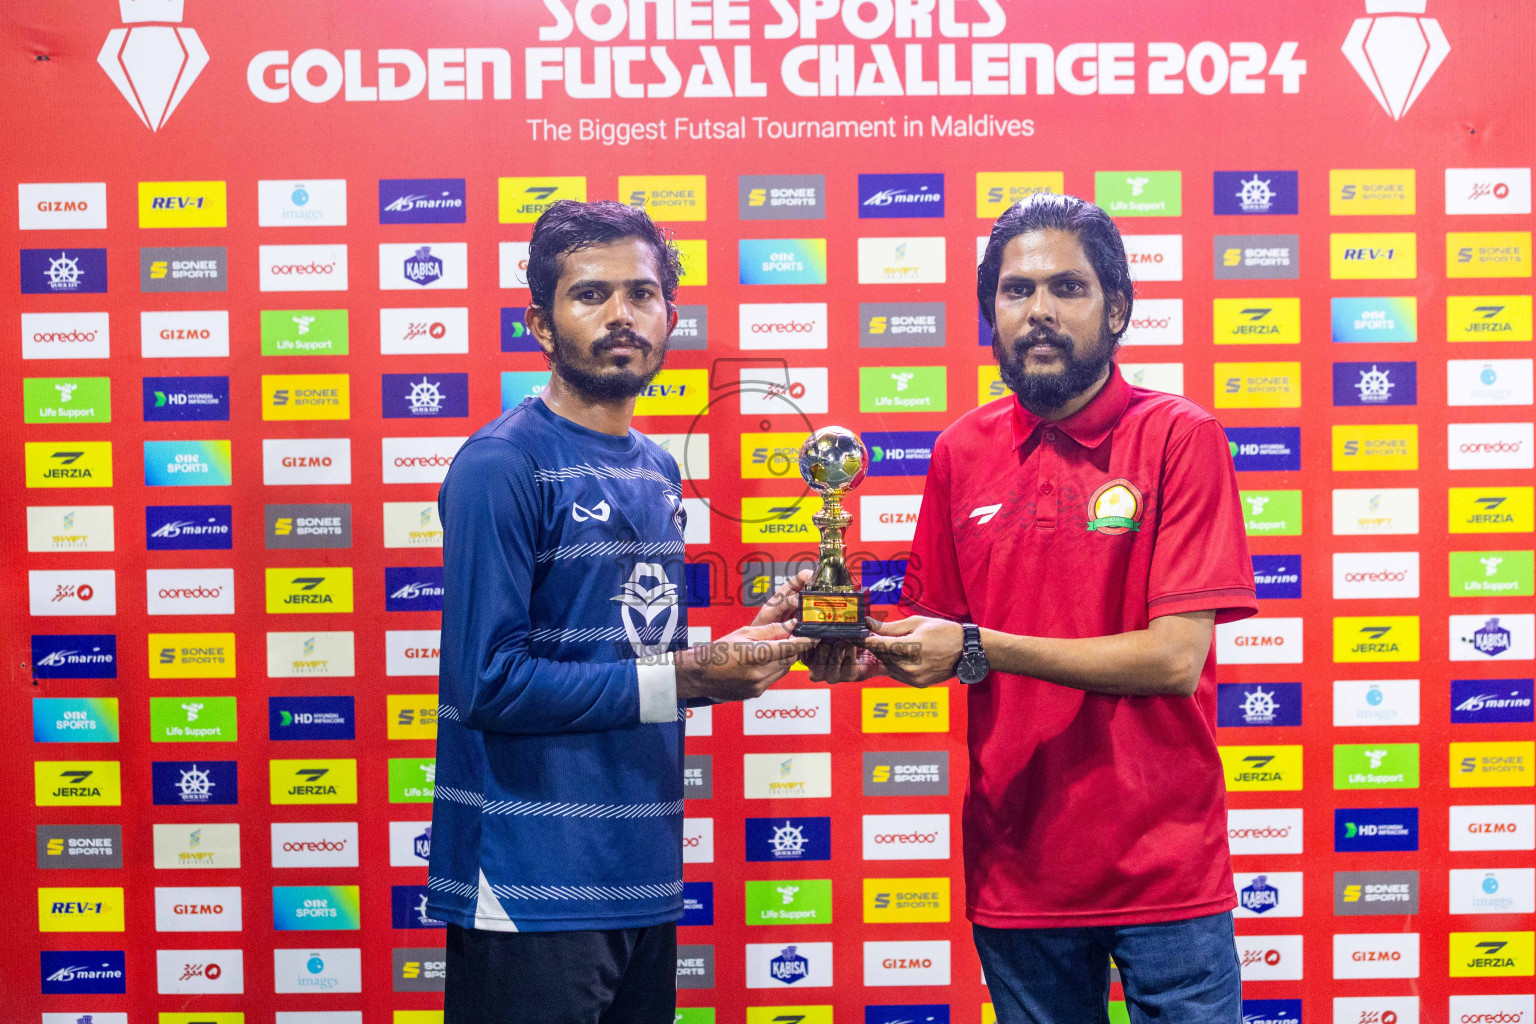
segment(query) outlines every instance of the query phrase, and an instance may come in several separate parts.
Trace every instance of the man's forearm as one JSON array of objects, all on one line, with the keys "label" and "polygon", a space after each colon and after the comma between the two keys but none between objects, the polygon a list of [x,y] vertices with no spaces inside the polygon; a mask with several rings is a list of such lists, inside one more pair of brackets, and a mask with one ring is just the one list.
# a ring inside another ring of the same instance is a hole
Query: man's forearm
[{"label": "man's forearm", "polygon": [[1023,636],[982,628],[981,641],[992,669],[1027,676],[1090,692],[1122,696],[1145,695],[1191,695],[1197,686],[1204,658],[1196,661],[1184,646],[1169,643],[1148,629],[1101,637],[1064,639]]}]

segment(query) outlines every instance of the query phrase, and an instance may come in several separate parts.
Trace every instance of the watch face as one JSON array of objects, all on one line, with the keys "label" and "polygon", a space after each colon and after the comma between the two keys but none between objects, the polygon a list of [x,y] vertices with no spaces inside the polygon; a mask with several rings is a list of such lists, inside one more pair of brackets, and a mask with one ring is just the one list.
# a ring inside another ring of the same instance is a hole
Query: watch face
[{"label": "watch face", "polygon": [[990,667],[984,655],[974,654],[964,654],[957,665],[957,676],[963,684],[972,684],[982,681],[990,671]]}]

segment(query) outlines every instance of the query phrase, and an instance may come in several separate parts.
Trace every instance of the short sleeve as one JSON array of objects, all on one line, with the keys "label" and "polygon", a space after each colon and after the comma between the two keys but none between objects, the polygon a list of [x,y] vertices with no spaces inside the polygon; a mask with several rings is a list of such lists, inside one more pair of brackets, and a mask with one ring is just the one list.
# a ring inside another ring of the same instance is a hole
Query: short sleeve
[{"label": "short sleeve", "polygon": [[962,621],[970,618],[955,550],[950,512],[950,495],[949,450],[942,435],[935,447],[928,472],[899,605],[899,614],[933,616]]},{"label": "short sleeve", "polygon": [[1225,433],[1215,420],[1205,420],[1171,444],[1164,461],[1156,523],[1157,532],[1147,588],[1149,618],[1202,610],[1216,610],[1216,623],[1232,622],[1254,615],[1258,609],[1236,475]]}]

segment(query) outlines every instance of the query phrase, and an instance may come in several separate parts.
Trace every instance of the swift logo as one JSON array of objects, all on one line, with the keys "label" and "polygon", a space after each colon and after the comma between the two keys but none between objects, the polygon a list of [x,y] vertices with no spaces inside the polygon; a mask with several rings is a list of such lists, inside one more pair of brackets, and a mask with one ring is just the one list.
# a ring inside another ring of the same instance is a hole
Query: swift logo
[{"label": "swift logo", "polygon": [[183,9],[182,0],[119,0],[121,17],[130,27],[118,27],[110,32],[96,60],[145,126],[157,132],[168,120],[210,59],[195,29],[179,27]]},{"label": "swift logo", "polygon": [[984,524],[989,522],[995,517],[1002,507],[1001,503],[991,505],[981,506],[975,509],[970,513],[968,518],[976,519],[979,524]]},{"label": "swift logo", "polygon": [[[1418,18],[1411,16],[1425,9],[1423,0],[1414,3],[1403,0],[1366,0],[1367,16],[1354,21],[1342,48],[1343,53],[1381,107],[1395,120],[1402,119],[1449,53],[1450,45],[1435,18]],[[1402,12],[1374,18],[1369,15],[1379,13]]]},{"label": "swift logo", "polygon": [[611,509],[605,499],[591,508],[584,507],[578,503],[573,503],[571,511],[573,520],[577,522],[584,522],[590,520],[605,522],[609,521]]}]

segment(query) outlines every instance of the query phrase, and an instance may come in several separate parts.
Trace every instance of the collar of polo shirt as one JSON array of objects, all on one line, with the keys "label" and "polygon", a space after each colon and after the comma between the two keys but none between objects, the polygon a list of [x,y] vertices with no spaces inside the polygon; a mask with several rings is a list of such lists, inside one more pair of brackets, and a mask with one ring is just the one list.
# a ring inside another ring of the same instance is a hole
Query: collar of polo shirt
[{"label": "collar of polo shirt", "polygon": [[1031,412],[1015,397],[1012,404],[1013,447],[1016,449],[1023,445],[1042,424],[1060,430],[1084,447],[1095,448],[1107,439],[1128,406],[1132,387],[1125,381],[1117,364],[1112,364],[1109,377],[1100,391],[1086,406],[1067,418],[1057,421],[1047,421]]}]

